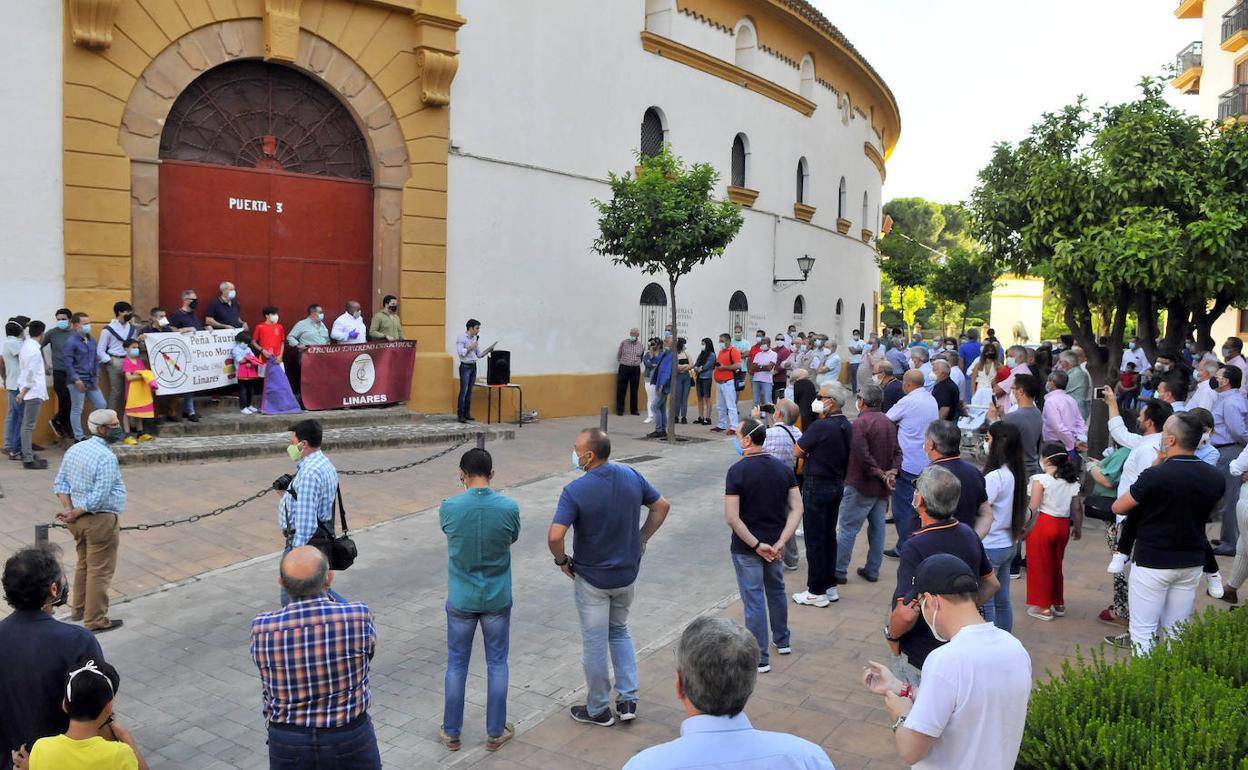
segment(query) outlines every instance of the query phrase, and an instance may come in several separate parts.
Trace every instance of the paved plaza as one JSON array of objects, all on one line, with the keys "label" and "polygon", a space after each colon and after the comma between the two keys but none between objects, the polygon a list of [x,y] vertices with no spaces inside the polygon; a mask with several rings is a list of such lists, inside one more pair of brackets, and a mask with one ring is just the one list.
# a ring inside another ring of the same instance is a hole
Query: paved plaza
[{"label": "paved plaza", "polygon": [[[513,551],[514,592],[509,719],[517,724],[518,738],[494,755],[484,753],[484,660],[478,640],[471,672],[462,751],[449,755],[438,743],[445,658],[445,542],[437,524],[437,501],[457,490],[457,451],[417,469],[343,480],[353,527],[369,527],[356,536],[362,557],[350,571],[338,574],[334,587],[349,598],[368,602],[376,617],[379,639],[372,671],[373,715],[386,767],[618,768],[640,749],[675,737],[684,714],[675,696],[673,643],[686,623],[704,612],[741,618],[722,507],[723,472],[737,458],[728,439],[678,446],[636,439],[645,429],[637,417],[613,425],[613,459],[643,458],[635,464],[672,502],[672,512],[645,555],[630,626],[640,659],[640,707],[636,722],[605,729],[571,722],[565,709],[584,698],[579,632],[570,583],[551,563],[544,538],[560,489],[578,474],[570,468],[569,449],[577,429],[596,418],[568,418],[524,426],[513,441],[493,441],[498,487],[519,500],[523,531]],[[267,762],[258,680],[247,650],[251,617],[277,606],[276,499],[270,496],[235,511],[191,525],[124,534],[113,615],[126,621],[125,627],[100,638],[106,654],[124,677],[117,707],[154,768],[259,768]],[[840,589],[841,601],[825,609],[790,605],[794,655],[772,658],[773,672],[762,676],[746,711],[757,727],[793,732],[825,746],[837,768],[899,768],[881,699],[864,692],[857,682],[863,662],[888,656],[880,631],[892,586],[890,561],[879,584],[853,579]],[[131,495],[123,523],[149,522],[209,509],[251,493],[291,466],[277,454],[271,459],[123,469]],[[1107,550],[1099,523],[1091,522],[1081,542],[1072,542],[1066,557],[1069,616],[1044,624],[1023,615],[1023,582],[1013,582],[1016,631],[1031,654],[1037,678],[1111,630],[1094,618],[1108,600]],[[12,462],[0,467],[5,492],[1,553],[30,541],[35,521],[48,519],[57,506],[50,492],[52,472],[27,472]],[[431,445],[403,450],[328,452],[340,468],[379,468],[411,461],[439,450]],[[801,589],[805,570],[787,574],[790,592]],[[55,530],[51,539],[73,550],[67,533]],[[861,537],[852,567],[861,564],[866,537]],[[709,435],[689,425],[690,435]]]}]

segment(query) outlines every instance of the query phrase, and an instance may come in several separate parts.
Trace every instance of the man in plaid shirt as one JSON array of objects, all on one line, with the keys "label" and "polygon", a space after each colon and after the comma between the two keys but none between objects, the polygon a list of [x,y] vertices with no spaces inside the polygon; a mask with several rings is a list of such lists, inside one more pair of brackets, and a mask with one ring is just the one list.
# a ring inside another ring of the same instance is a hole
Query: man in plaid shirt
[{"label": "man in plaid shirt", "polygon": [[[330,532],[334,532],[334,515],[338,489],[338,475],[335,467],[321,449],[323,430],[318,420],[304,420],[289,427],[288,455],[296,462],[296,472],[283,492],[279,504],[279,525],[287,539],[285,552],[307,544],[317,531],[319,523],[323,523]],[[334,591],[329,591],[330,599],[342,602],[342,597]],[[283,589],[280,598],[282,606],[286,606],[288,599]]]},{"label": "man in plaid shirt", "polygon": [[379,750],[370,717],[369,666],[375,651],[376,632],[370,610],[364,603],[332,601],[328,595],[332,575],[324,555],[313,546],[301,546],[283,556],[279,581],[291,600],[283,609],[259,615],[253,620],[250,650],[262,680],[263,714],[268,728],[270,766],[381,768]]}]

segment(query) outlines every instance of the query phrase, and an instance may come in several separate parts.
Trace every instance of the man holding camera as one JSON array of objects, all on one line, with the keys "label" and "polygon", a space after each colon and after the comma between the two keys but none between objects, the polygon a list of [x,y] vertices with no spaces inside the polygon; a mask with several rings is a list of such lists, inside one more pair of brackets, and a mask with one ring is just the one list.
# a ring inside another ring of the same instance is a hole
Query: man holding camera
[{"label": "man holding camera", "polygon": [[[323,429],[319,421],[310,419],[298,422],[290,427],[287,453],[296,464],[296,474],[284,474],[274,481],[273,488],[282,492],[279,504],[279,524],[286,539],[283,555],[294,549],[307,544],[322,524],[332,533],[334,529],[333,514],[338,492],[338,478],[336,468],[321,450]],[[284,587],[280,595],[281,604],[284,608],[290,599]],[[342,597],[330,589],[329,597],[335,601],[343,601]]]}]

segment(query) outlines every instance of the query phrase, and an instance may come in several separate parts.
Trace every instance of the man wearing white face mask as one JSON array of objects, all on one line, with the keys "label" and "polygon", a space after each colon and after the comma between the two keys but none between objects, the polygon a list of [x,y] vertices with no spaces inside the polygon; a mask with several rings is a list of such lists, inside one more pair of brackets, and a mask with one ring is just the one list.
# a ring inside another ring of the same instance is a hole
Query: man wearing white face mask
[{"label": "man wearing white face mask", "polygon": [[1143,373],[1149,369],[1150,364],[1144,352],[1139,345],[1139,336],[1133,336],[1128,342],[1126,349],[1123,350],[1120,365],[1120,371],[1126,371],[1127,363],[1136,363],[1136,371]]},{"label": "man wearing white face mask", "polygon": [[752,400],[754,407],[772,403],[772,393],[774,382],[774,373],[778,360],[777,352],[771,350],[770,339],[764,336],[758,341],[751,360],[750,367],[753,396]]},{"label": "man wearing white face mask", "polygon": [[1205,361],[1197,365],[1194,374],[1196,385],[1187,402],[1189,410],[1198,408],[1202,408],[1211,411],[1217,396],[1211,385],[1211,380],[1216,374],[1220,366],[1216,361]]},{"label": "man wearing white face mask", "polygon": [[[583,474],[563,488],[548,534],[548,545],[557,567],[574,582],[574,595],[581,627],[587,690],[585,705],[572,706],[570,715],[576,721],[605,726],[637,717],[637,663],[627,621],[642,556],[649,539],[659,530],[671,507],[655,487],[632,467],[608,462],[612,446],[607,433],[595,427],[580,431],[572,450],[572,464]],[[615,672],[616,712],[610,709],[611,679],[608,669],[608,657]],[[569,528],[573,528],[573,556],[566,552],[565,541]],[[644,523],[640,522],[640,508],[649,510]]]},{"label": "man wearing white face mask", "polygon": [[332,341],[342,344],[360,344],[366,342],[366,328],[362,316],[361,305],[358,301],[352,300],[347,302],[345,312],[334,321],[331,333]]},{"label": "man wearing white face mask", "polygon": [[237,294],[234,284],[228,281],[224,281],[219,284],[219,296],[210,303],[206,311],[205,324],[208,328],[217,329],[237,329],[248,330],[248,324],[242,320],[241,307],[237,300]]},{"label": "man wearing white face mask", "polygon": [[884,696],[898,754],[904,763],[919,768],[1013,768],[1022,740],[1031,685],[1031,659],[1021,643],[1009,633],[983,621],[975,605],[983,584],[963,560],[950,554],[935,554],[924,559],[917,569],[907,599],[918,602],[919,610],[938,638],[948,643],[930,653],[923,666],[923,677],[928,683],[919,688],[903,682],[880,663],[870,662],[863,672],[863,684],[869,691]]}]

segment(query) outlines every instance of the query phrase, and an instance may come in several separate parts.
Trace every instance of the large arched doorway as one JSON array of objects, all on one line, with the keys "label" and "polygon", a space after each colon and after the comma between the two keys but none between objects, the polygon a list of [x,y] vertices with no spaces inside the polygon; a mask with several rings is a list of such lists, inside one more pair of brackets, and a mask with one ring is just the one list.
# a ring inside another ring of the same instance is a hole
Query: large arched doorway
[{"label": "large arched doorway", "polygon": [[336,97],[317,81],[289,67],[250,59],[218,65],[192,82],[175,101],[160,137],[159,276],[161,305],[177,307],[181,290],[194,287],[205,305],[223,279],[236,284],[245,319],[254,325],[264,304],[278,305],[289,327],[312,302],[324,305],[331,319],[349,298],[371,307],[373,248],[373,177],[368,148],[353,117]]}]

